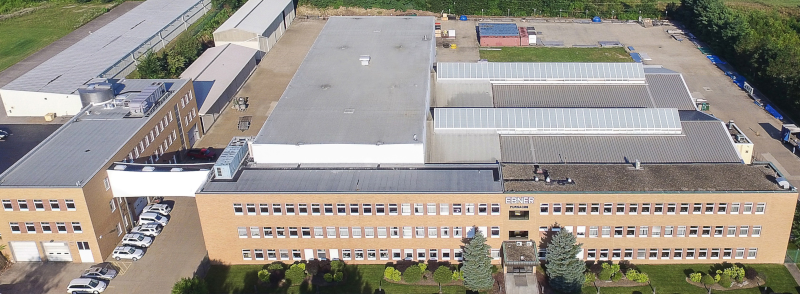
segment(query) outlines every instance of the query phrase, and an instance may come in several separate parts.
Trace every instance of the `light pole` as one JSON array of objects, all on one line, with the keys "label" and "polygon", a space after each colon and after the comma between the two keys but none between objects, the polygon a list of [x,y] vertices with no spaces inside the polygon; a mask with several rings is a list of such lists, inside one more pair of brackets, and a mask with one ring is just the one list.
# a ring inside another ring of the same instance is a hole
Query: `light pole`
[{"label": "light pole", "polygon": [[510,17],[510,7],[507,11],[507,17]]}]

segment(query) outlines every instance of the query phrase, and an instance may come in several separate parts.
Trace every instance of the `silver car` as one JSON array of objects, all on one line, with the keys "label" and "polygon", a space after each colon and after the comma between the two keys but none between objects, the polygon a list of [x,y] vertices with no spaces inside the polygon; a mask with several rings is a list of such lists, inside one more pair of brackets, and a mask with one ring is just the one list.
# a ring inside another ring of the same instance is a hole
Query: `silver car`
[{"label": "silver car", "polygon": [[82,273],[81,278],[88,278],[102,280],[111,280],[117,276],[117,271],[113,269],[103,268],[98,267],[94,267],[86,270]]},{"label": "silver car", "polygon": [[77,294],[80,293],[100,293],[104,291],[107,286],[107,282],[94,279],[82,278],[78,278],[71,281],[67,289],[67,293]]}]

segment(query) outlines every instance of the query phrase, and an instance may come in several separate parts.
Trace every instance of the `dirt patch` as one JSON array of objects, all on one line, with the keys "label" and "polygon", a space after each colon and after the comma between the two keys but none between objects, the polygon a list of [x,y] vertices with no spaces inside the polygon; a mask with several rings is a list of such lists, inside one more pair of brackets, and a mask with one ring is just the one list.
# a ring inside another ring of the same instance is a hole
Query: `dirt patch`
[{"label": "dirt patch", "polygon": [[334,16],[402,16],[415,14],[421,16],[436,16],[440,14],[427,11],[415,10],[399,11],[401,10],[372,8],[368,9],[357,7],[320,8],[306,5],[297,7],[297,16],[317,16],[321,17]]},{"label": "dirt patch", "polygon": [[0,14],[0,21],[7,19],[16,17],[24,15],[40,9],[49,7],[49,5],[47,4],[43,4],[38,6],[26,8],[20,10],[12,13],[4,14]]},{"label": "dirt patch", "polygon": [[[715,284],[711,285],[711,289],[719,291],[723,291],[732,290],[754,288],[765,283],[759,278],[755,278],[757,279],[752,279],[743,281],[742,283],[738,283],[734,282],[732,286],[728,288],[723,287],[719,284]],[[702,288],[707,289],[707,287],[701,283],[692,282],[689,278],[685,278],[686,282],[695,286]]]}]

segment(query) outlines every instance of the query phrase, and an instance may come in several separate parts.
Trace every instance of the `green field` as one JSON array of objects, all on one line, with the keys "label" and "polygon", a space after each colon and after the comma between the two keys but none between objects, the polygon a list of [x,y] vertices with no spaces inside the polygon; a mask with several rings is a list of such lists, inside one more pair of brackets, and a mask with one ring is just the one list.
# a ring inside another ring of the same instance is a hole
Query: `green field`
[{"label": "green field", "polygon": [[53,3],[48,6],[17,17],[0,20],[0,71],[4,70],[69,33],[107,11],[108,4],[97,4],[93,3],[83,4],[75,4]]},{"label": "green field", "polygon": [[[685,278],[691,271],[704,272],[708,272],[710,265],[696,265],[638,265],[637,267],[643,272],[647,273],[651,280],[651,285],[656,289],[656,293],[673,294],[703,294],[707,293],[705,289],[697,287],[685,282]],[[766,275],[766,286],[773,292],[767,291],[766,293],[798,293],[798,286],[786,268],[780,264],[763,264],[759,265],[747,265],[747,267],[751,267]],[[641,287],[616,287],[600,288],[600,292],[604,294],[622,294],[645,293],[653,293],[649,285]],[[764,293],[758,288],[723,291],[727,294],[757,294]],[[596,294],[595,287],[586,287],[582,290],[584,294]],[[720,293],[717,290],[713,293]]]},{"label": "green field", "polygon": [[[231,266],[217,265],[212,265],[206,277],[210,292],[215,294],[226,293],[254,293],[254,289],[258,289],[257,293],[366,293],[370,294],[377,293],[381,281],[384,294],[429,294],[438,293],[438,286],[404,285],[382,282],[385,266],[381,265],[347,265],[344,271],[345,275],[345,282],[340,285],[308,289],[306,285],[287,287],[278,287],[263,285],[257,285],[257,271],[266,267],[262,265],[235,265]],[[466,289],[461,286],[443,286],[443,293],[452,294],[466,293]]]},{"label": "green field", "polygon": [[480,50],[480,59],[486,59],[491,62],[632,62],[631,58],[623,48],[551,48],[547,47],[543,48],[535,47],[502,47],[501,50]]}]

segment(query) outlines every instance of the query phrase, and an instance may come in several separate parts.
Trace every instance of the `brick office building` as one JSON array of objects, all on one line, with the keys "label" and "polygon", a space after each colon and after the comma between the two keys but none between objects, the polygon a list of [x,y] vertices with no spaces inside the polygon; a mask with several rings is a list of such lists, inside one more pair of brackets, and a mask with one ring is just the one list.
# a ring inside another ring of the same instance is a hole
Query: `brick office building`
[{"label": "brick office building", "polygon": [[631,260],[636,263],[715,263],[727,260],[746,263],[781,263],[798,194],[769,163],[749,164],[753,145],[734,127],[696,110],[680,74],[667,69],[636,64],[574,63],[437,63],[434,84],[429,79],[434,60],[433,17],[331,17],[258,136],[226,150],[242,159],[216,163],[213,176],[195,194],[209,258],[230,264],[263,264],[272,260],[293,261],[317,258],[341,259],[351,263],[384,263],[388,260],[460,260],[462,240],[480,229],[486,236],[496,262],[500,263],[502,241],[540,240],[550,231],[567,230],[577,235],[584,248],[579,257],[586,260]]}]

